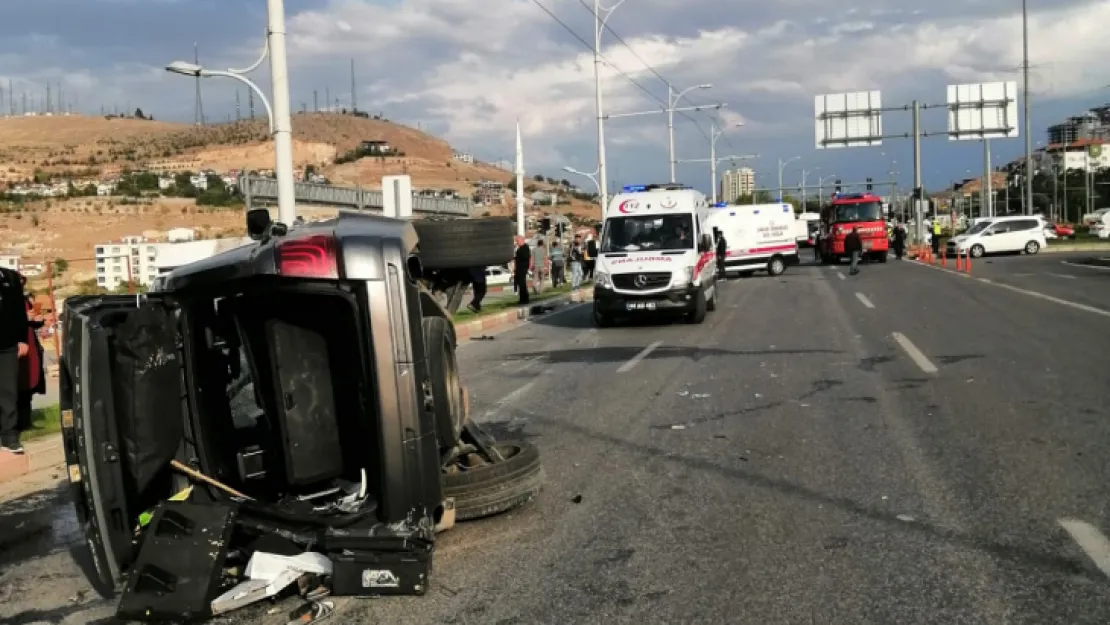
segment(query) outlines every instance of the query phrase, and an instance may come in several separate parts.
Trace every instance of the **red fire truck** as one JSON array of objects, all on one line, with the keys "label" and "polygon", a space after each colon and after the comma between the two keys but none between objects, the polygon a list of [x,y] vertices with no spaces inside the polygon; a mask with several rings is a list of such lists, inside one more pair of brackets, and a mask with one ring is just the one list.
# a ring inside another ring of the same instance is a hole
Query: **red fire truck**
[{"label": "red fire truck", "polygon": [[827,264],[836,263],[847,256],[844,250],[844,242],[847,235],[853,228],[857,228],[863,245],[863,257],[885,263],[887,259],[889,244],[887,227],[881,197],[871,193],[842,194],[837,192],[832,198],[831,203],[822,210],[820,236],[817,245],[821,261]]}]

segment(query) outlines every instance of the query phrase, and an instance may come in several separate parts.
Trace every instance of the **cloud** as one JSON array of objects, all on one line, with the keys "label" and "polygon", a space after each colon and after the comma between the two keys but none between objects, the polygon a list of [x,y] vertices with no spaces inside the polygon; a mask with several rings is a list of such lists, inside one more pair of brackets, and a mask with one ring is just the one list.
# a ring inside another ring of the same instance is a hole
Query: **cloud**
[{"label": "cloud", "polygon": [[[917,99],[940,104],[948,83],[1020,79],[1021,23],[1018,3],[1006,0],[959,3],[944,0],[913,11],[894,0],[857,0],[847,10],[816,0],[787,0],[775,3],[733,0],[726,11],[714,0],[626,0],[607,22],[618,33],[603,33],[602,89],[607,113],[661,110],[668,90],[660,75],[680,88],[712,82],[713,90],[691,92],[682,104],[728,103],[715,117],[730,151],[762,154],[761,168],[781,156],[802,155],[815,165],[836,161],[837,168],[885,169],[876,150],[814,151],[812,144],[812,101],[815,94],[880,89],[888,105]],[[569,161],[586,170],[596,157],[592,14],[579,0],[537,0],[586,42],[579,41],[531,0],[476,3],[471,0],[286,0],[294,109],[330,94],[345,106],[350,100],[349,59],[355,59],[359,107],[432,130],[481,155],[511,154],[514,122],[519,119],[527,139],[529,167],[554,171]],[[191,56],[193,39],[201,38],[202,61],[220,66],[249,64],[257,53],[263,17],[259,3],[242,0],[143,3],[120,0],[7,0],[0,9],[0,67],[20,67],[17,82],[38,88],[51,79],[63,81],[84,100],[140,101],[164,118],[193,119],[193,85],[188,79],[165,76],[158,68],[169,59]],[[1110,23],[1110,1],[1064,0],[1030,14],[1031,54],[1034,66],[1035,128],[1043,128],[1058,114],[1077,112],[1100,96],[1096,88],[1110,81],[1102,61],[1110,52],[1101,24]],[[611,166],[618,160],[625,175],[653,179],[666,174],[666,115],[610,119],[606,124]],[[708,114],[693,113],[675,118],[679,157],[707,157]],[[206,108],[216,120],[233,113],[235,85],[212,81],[204,83]],[[961,173],[978,157],[970,146],[932,142],[924,149],[929,160],[950,152],[960,157],[937,159]],[[906,117],[892,112],[883,125],[895,130],[906,125]],[[1022,141],[1008,141],[996,148],[997,154],[1017,154]],[[705,177],[691,169],[692,180]]]}]

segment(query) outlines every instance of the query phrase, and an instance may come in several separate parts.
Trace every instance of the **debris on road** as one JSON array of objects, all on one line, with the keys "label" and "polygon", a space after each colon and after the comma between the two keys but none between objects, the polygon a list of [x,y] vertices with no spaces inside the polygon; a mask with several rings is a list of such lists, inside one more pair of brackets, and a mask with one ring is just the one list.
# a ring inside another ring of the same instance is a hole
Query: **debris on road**
[{"label": "debris on road", "polygon": [[583,498],[584,497],[580,494],[575,494],[571,499],[572,503],[578,504],[582,502]]}]

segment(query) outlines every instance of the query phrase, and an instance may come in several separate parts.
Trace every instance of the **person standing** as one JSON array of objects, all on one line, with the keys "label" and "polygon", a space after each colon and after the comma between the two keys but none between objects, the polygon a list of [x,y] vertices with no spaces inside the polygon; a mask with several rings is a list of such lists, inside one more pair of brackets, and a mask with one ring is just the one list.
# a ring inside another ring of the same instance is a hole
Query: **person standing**
[{"label": "person standing", "polygon": [[516,236],[517,249],[514,256],[513,271],[512,275],[514,287],[518,294],[520,304],[529,304],[529,296],[528,273],[532,263],[532,258],[531,251],[524,237],[522,236]]},{"label": "person standing", "polygon": [[27,342],[29,329],[26,304],[20,275],[15,271],[0,267],[0,452],[23,454],[23,447],[20,441],[19,419],[20,359],[28,355],[30,348]]},{"label": "person standing", "polygon": [[[37,332],[45,325],[43,317],[36,309],[33,298],[29,293],[26,297],[26,308],[29,327],[27,341],[29,348],[26,356],[20,359],[20,384],[17,403],[18,429],[21,433],[33,428],[32,413],[34,394],[46,394],[46,384],[43,359],[44,353]],[[25,289],[26,283],[25,277],[21,276],[21,287]]]},{"label": "person standing", "polygon": [[566,266],[566,260],[563,247],[562,248],[558,239],[552,242],[550,250],[551,275],[553,287],[557,288],[566,282],[565,270]]},{"label": "person standing", "polygon": [[544,290],[544,283],[550,271],[550,260],[547,248],[543,239],[537,241],[535,250],[533,253],[533,286],[534,292],[538,295]]},{"label": "person standing", "polygon": [[472,296],[472,300],[468,307],[468,309],[475,313],[481,312],[481,304],[487,292],[487,288],[486,267],[472,267],[469,271],[471,283]]},{"label": "person standing", "polygon": [[585,255],[580,235],[575,235],[570,251],[569,258],[571,273],[571,282],[572,290],[577,290],[583,284]]},{"label": "person standing", "polygon": [[599,252],[597,241],[592,233],[586,243],[584,253],[584,281],[592,281],[594,277],[594,273]]},{"label": "person standing", "polygon": [[861,238],[857,228],[853,227],[852,231],[846,236],[844,244],[845,251],[850,255],[850,275],[855,275],[859,273],[858,266],[863,247]]},{"label": "person standing", "polygon": [[940,253],[940,248],[941,226],[939,218],[935,217],[934,216],[932,228],[932,238],[931,240],[933,257],[937,257]]},{"label": "person standing", "polygon": [[905,229],[899,221],[894,227],[892,235],[892,242],[897,260],[902,260],[904,255],[907,234]]},{"label": "person standing", "polygon": [[722,231],[718,228],[713,228],[714,234],[717,238],[716,249],[717,271],[719,280],[727,280],[726,265],[725,265],[727,254],[727,242]]}]

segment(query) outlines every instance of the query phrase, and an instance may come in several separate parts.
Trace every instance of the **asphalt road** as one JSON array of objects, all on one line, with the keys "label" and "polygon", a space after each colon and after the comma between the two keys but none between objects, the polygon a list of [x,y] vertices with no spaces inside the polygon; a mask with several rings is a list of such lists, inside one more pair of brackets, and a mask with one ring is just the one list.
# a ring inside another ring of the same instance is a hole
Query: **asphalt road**
[{"label": "asphalt road", "polygon": [[[1110,611],[1110,425],[1101,417],[1110,401],[1107,272],[1061,265],[1062,256],[983,259],[969,278],[907,261],[865,266],[859,276],[847,277],[847,267],[796,267],[780,278],[735,279],[722,286],[720,308],[701,325],[662,322],[599,330],[592,327],[587,306],[572,308],[461,348],[460,357],[477,418],[501,437],[526,437],[540,446],[548,477],[544,493],[527,507],[498,518],[458,526],[439,538],[431,589],[426,597],[337,601],[339,623],[876,623],[1108,623]],[[111,611],[90,597],[67,598],[81,584],[63,542],[75,540],[59,505],[55,523],[37,547],[26,543],[18,560],[0,555],[8,597],[52,595],[60,615],[77,624]],[[27,603],[3,598],[0,622],[28,622]],[[260,623],[284,623],[280,615],[263,615]]]}]

